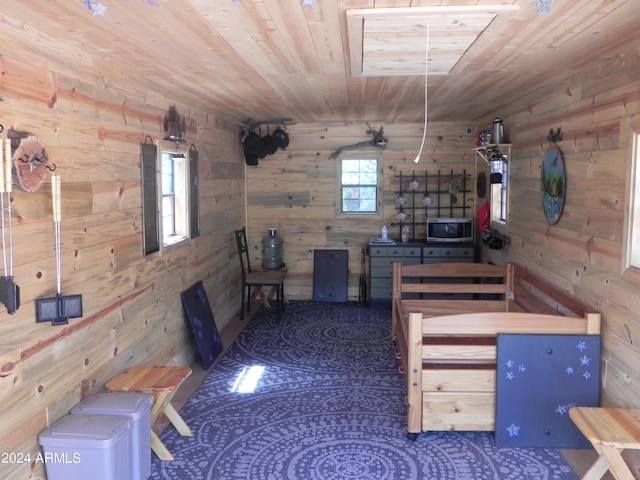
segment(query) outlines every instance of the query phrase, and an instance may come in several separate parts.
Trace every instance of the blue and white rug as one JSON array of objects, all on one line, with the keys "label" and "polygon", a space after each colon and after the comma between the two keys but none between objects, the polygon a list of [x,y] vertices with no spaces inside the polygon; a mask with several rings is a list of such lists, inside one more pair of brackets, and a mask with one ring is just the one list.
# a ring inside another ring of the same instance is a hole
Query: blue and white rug
[{"label": "blue and white rug", "polygon": [[289,305],[281,319],[267,310],[261,310],[213,368],[199,389],[180,410],[182,416],[195,433],[195,437],[181,437],[171,425],[160,436],[176,459],[171,462],[163,462],[152,456],[152,479],[189,480],[486,480],[573,480],[577,478],[559,451],[551,449],[496,449],[492,433],[450,432],[424,433],[414,442],[407,440],[404,382],[400,374],[391,337],[389,312],[351,304],[296,302]]}]

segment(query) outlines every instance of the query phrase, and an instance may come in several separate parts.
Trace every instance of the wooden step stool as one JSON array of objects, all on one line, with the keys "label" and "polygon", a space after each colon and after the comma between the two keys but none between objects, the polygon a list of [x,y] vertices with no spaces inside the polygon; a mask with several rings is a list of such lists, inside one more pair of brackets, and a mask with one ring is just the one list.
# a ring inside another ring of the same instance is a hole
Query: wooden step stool
[{"label": "wooden step stool", "polygon": [[[193,436],[193,433],[176,410],[170,403],[178,388],[182,383],[192,372],[190,367],[146,366],[137,366],[125,370],[105,384],[106,390],[113,391],[140,392],[154,395],[154,404],[151,409],[151,426],[163,413],[182,436]],[[151,431],[151,448],[161,460],[174,460],[173,456],[152,429]]]},{"label": "wooden step stool", "polygon": [[591,443],[600,456],[581,479],[584,480],[598,480],[609,470],[616,480],[634,480],[634,476],[622,457],[621,452],[625,449],[640,449],[640,409],[605,408],[587,407],[574,407],[569,410],[569,417]]}]

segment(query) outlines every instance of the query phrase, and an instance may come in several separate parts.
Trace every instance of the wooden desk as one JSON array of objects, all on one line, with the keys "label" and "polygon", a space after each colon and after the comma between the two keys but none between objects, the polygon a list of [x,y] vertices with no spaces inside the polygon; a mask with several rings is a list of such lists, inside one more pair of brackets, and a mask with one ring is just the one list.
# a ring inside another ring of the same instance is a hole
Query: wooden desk
[{"label": "wooden desk", "polygon": [[603,408],[587,407],[574,407],[569,410],[569,417],[592,444],[600,456],[581,479],[584,480],[598,480],[609,470],[616,480],[629,480],[635,478],[620,453],[625,449],[640,449],[640,409]]},{"label": "wooden desk", "polygon": [[[163,413],[182,436],[193,436],[193,433],[176,410],[170,403],[177,390],[182,383],[193,371],[187,367],[139,366],[127,369],[116,376],[106,383],[105,387],[110,391],[142,392],[154,395],[154,404],[151,409],[151,426]],[[152,430],[151,435],[151,448],[161,460],[175,460],[171,453]]]}]

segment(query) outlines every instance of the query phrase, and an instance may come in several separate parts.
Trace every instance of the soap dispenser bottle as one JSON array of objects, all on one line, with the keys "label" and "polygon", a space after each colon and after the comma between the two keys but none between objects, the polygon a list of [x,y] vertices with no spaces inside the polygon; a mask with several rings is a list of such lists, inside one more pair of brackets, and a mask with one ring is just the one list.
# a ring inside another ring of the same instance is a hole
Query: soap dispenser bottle
[{"label": "soap dispenser bottle", "polygon": [[388,233],[386,225],[382,227],[381,232],[381,238],[383,241],[387,241],[388,239]]}]

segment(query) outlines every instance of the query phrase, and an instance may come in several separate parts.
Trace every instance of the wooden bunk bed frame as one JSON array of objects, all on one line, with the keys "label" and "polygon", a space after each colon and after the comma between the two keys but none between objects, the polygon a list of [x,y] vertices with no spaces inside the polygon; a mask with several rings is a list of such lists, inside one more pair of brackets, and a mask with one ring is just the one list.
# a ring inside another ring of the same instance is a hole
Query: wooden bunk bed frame
[{"label": "wooden bunk bed frame", "polygon": [[498,333],[570,334],[600,334],[601,314],[589,311],[577,301],[512,263],[503,266],[475,263],[445,263],[410,265],[393,263],[392,330],[407,387],[407,438],[415,440],[421,432],[458,430],[463,431],[495,431],[496,363],[496,339]]}]

